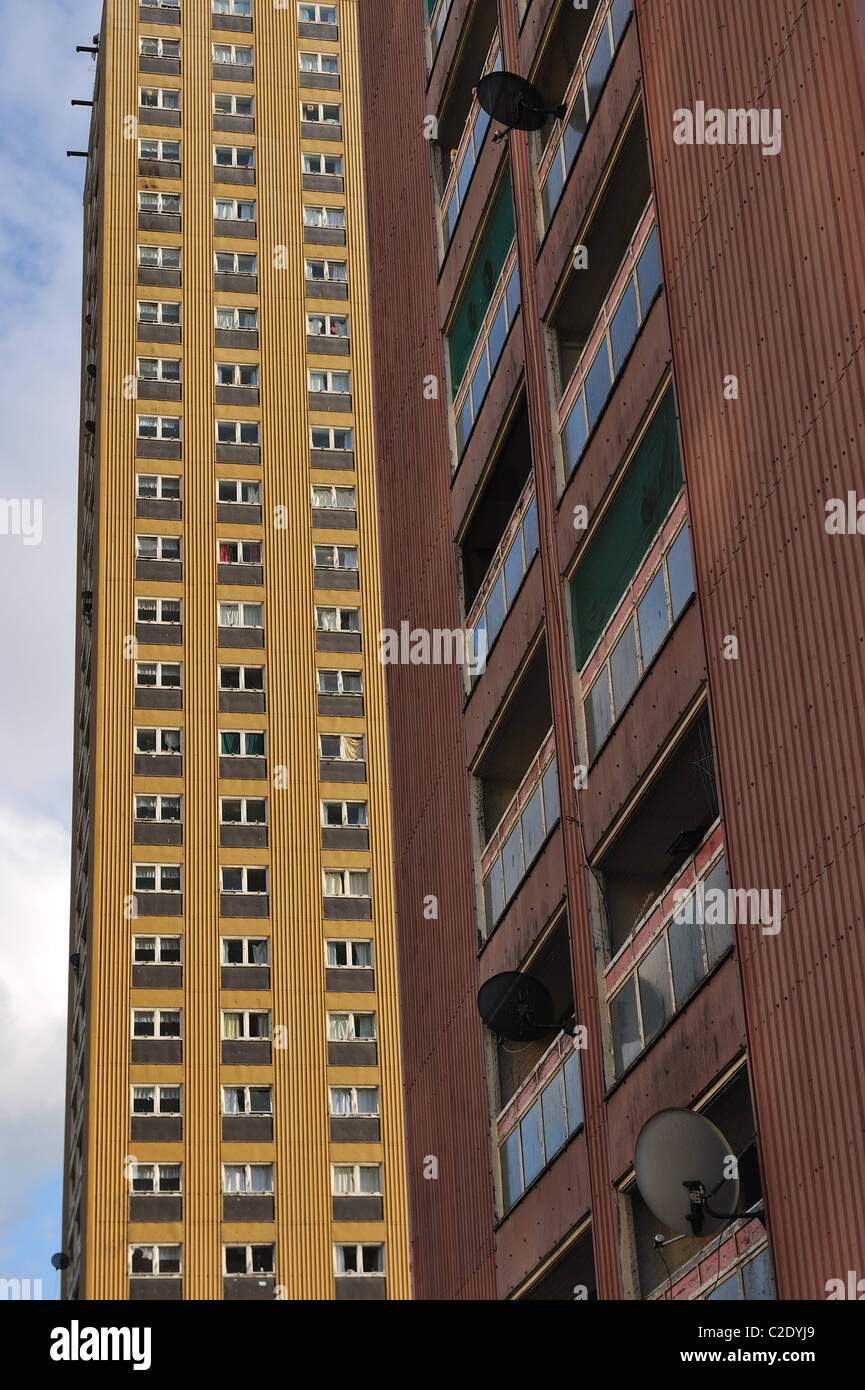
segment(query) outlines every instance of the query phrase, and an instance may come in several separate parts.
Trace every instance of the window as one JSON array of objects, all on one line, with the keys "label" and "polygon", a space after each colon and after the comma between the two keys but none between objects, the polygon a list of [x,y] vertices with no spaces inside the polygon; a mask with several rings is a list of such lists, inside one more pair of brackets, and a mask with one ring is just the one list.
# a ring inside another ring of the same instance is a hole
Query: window
[{"label": "window", "polygon": [[510,177],[508,173],[503,181],[488,219],[486,229],[477,249],[468,278],[447,333],[447,345],[452,396],[456,395],[484,325],[487,313],[514,240],[515,229]]},{"label": "window", "polygon": [[137,361],[137,378],[142,381],[181,382],[181,358],[161,358],[139,357]]},{"label": "window", "polygon": [[181,938],[177,936],[160,936],[133,936],[133,965],[181,965]]},{"label": "window", "polygon": [[323,227],[339,229],[345,229],[345,209],[337,207],[320,207],[304,206],[304,225],[311,227]]},{"label": "window", "polygon": [[182,819],[182,801],[181,796],[156,794],[140,794],[134,796],[134,815],[136,821],[141,821],[171,823],[180,823]]},{"label": "window", "polygon": [[133,864],[134,889],[136,893],[145,892],[180,893],[182,889],[182,873],[181,866],[177,864]]},{"label": "window", "polygon": [[523,788],[519,813],[503,845],[497,850],[483,881],[486,929],[490,931],[513,897],[535,860],[545,840],[558,820],[560,813],[558,789],[557,762],[554,756],[538,777],[533,791],[528,796],[529,786]]},{"label": "window", "polygon": [[149,415],[138,415],[137,420],[137,438],[142,439],[148,439],[168,441],[178,441],[181,437],[181,419],[177,416],[162,417]]},{"label": "window", "polygon": [[180,59],[180,40],[149,37],[142,36],[139,40],[139,56],[176,60]]},{"label": "window", "polygon": [[261,505],[261,484],[257,482],[248,482],[244,480],[226,479],[218,479],[217,484],[218,502],[243,505]]},{"label": "window", "polygon": [[177,599],[137,598],[136,619],[138,623],[181,624],[181,600]]},{"label": "window", "polygon": [[131,1167],[131,1189],[134,1194],[151,1194],[176,1195],[181,1193],[181,1165],[173,1163],[148,1163],[142,1164],[134,1161]]},{"label": "window", "polygon": [[495,312],[481,330],[482,341],[480,352],[468,377],[455,393],[458,398],[456,405],[456,434],[458,450],[462,454],[481,408],[520,305],[519,273],[514,252],[511,268],[506,271],[507,278],[500,288]]},{"label": "window", "polygon": [[260,426],[258,422],[252,421],[240,421],[216,420],[216,435],[219,444],[260,446]]},{"label": "window", "polygon": [[181,1115],[181,1087],[174,1085],[137,1085],[132,1087],[131,1111],[133,1115]]},{"label": "window", "polygon": [[147,688],[180,689],[182,669],[180,663],[154,662],[146,662],[136,661],[135,683],[137,688]]},{"label": "window", "polygon": [[233,363],[218,362],[216,366],[216,384],[219,386],[257,388],[259,384],[259,369],[257,364]]},{"label": "window", "polygon": [[333,939],[325,942],[325,951],[326,967],[331,968],[372,968],[372,942],[368,940]]},{"label": "window", "polygon": [[252,0],[213,0],[212,11],[214,15],[227,14],[245,17],[252,17]]},{"label": "window", "polygon": [[247,309],[229,306],[218,306],[215,311],[215,325],[217,329],[230,330],[257,331],[258,327],[258,309]]},{"label": "window", "polygon": [[225,1245],[224,1250],[224,1272],[226,1276],[239,1275],[274,1274],[274,1245]]},{"label": "window", "polygon": [[263,798],[244,797],[240,798],[228,798],[222,797],[220,801],[220,824],[267,825],[267,801]]},{"label": "window", "polygon": [[253,276],[257,275],[257,258],[255,254],[235,252],[228,252],[216,251],[215,256],[215,272],[221,274],[240,274]]},{"label": "window", "polygon": [[312,281],[327,281],[341,283],[347,283],[347,266],[345,262],[338,262],[326,260],[306,259],[305,268],[306,279]]},{"label": "window", "polygon": [[347,316],[343,315],[321,314],[307,314],[307,335],[312,336],[322,336],[347,339],[349,335],[349,321]]},{"label": "window", "polygon": [[351,373],[346,371],[334,371],[308,370],[308,383],[310,392],[345,394],[351,394]]},{"label": "window", "polygon": [[310,437],[311,448],[318,450],[341,451],[352,452],[354,447],[353,430],[347,429],[312,426]]},{"label": "window", "polygon": [[227,1195],[272,1195],[274,1190],[274,1169],[272,1163],[241,1164],[227,1163],[223,1165],[223,1193]]},{"label": "window", "polygon": [[180,1276],[182,1272],[180,1245],[131,1245],[129,1252],[129,1277],[157,1277]]},{"label": "window", "polygon": [[149,137],[139,139],[139,158],[143,160],[149,160],[175,162],[179,162],[181,158],[181,142],[176,140],[166,140]]},{"label": "window", "polygon": [[220,734],[220,756],[225,757],[237,756],[248,757],[265,757],[265,731],[248,730],[234,731],[228,731],[222,730]]},{"label": "window", "polygon": [[323,828],[366,828],[368,824],[368,806],[366,802],[348,801],[323,801],[321,805],[321,822]]},{"label": "window", "polygon": [[214,163],[217,169],[226,167],[230,168],[255,169],[255,151],[253,146],[236,146],[214,146]]},{"label": "window", "polygon": [[370,898],[370,872],[366,870],[349,870],[325,869],[323,873],[323,889],[325,898],[337,898],[345,896],[355,898]]},{"label": "window", "polygon": [[327,545],[315,545],[314,550],[314,564],[317,569],[333,569],[357,571],[358,567],[358,552],[357,547],[351,546]]},{"label": "window", "polygon": [[379,1090],[377,1086],[331,1086],[329,1090],[329,1112],[332,1117],[354,1116],[375,1117],[379,1116]]},{"label": "window", "polygon": [[142,324],[179,325],[181,321],[181,306],[179,302],[163,302],[139,301],[137,306],[138,322]]},{"label": "window", "polygon": [[317,686],[319,694],[340,694],[361,695],[363,691],[363,676],[361,671],[320,669],[317,673]]},{"label": "window", "polygon": [[215,198],[214,203],[214,214],[217,221],[223,220],[249,221],[253,223],[256,219],[256,202],[248,199]]},{"label": "window", "polygon": [[360,633],[360,613],[358,608],[330,608],[316,607],[316,628],[320,631],[347,632]]},{"label": "window", "polygon": [[138,247],[138,266],[156,269],[173,270],[181,270],[181,247],[157,246],[141,244]]},{"label": "window", "polygon": [[247,691],[264,692],[264,668],[257,666],[224,666],[219,668],[219,686],[221,690],[230,691]]},{"label": "window", "polygon": [[141,87],[139,91],[139,106],[147,108],[155,108],[175,110],[180,110],[180,90],[172,88],[166,89]]},{"label": "window", "polygon": [[334,1246],[335,1272],[337,1276],[352,1275],[383,1275],[385,1271],[384,1260],[384,1245],[353,1244],[338,1244]]},{"label": "window", "polygon": [[304,122],[328,124],[341,124],[341,107],[337,104],[333,104],[314,102],[301,102],[301,118]]},{"label": "window", "polygon": [[270,962],[270,944],[268,938],[221,938],[221,961],[224,966],[268,966]]},{"label": "window", "polygon": [[181,480],[179,476],[171,475],[136,475],[136,487],[137,497],[141,499],[177,501],[181,500]]},{"label": "window", "polygon": [[218,564],[261,564],[261,541],[217,541],[217,548]]},{"label": "window", "polygon": [[181,1037],[181,1011],[177,1009],[132,1009],[132,1039],[176,1039]]},{"label": "window", "polygon": [[273,1114],[272,1097],[272,1088],[268,1086],[222,1086],[222,1114],[226,1116],[263,1114],[268,1115]]},{"label": "window", "polygon": [[158,754],[180,755],[182,746],[182,734],[179,728],[164,728],[136,727],[135,732],[135,752],[143,754]]},{"label": "window", "polygon": [[356,511],[356,491],[354,487],[327,486],[312,485],[312,506],[316,509],[334,509]]},{"label": "window", "polygon": [[241,627],[261,629],[264,625],[263,611],[265,607],[260,603],[223,602],[218,605],[218,618],[220,627],[237,628]]},{"label": "window", "polygon": [[270,1015],[269,1011],[245,1010],[223,1010],[222,1015],[222,1039],[227,1040],[261,1040],[270,1038]]},{"label": "window", "polygon": [[341,1012],[327,1014],[327,1035],[329,1041],[337,1041],[376,1040],[376,1014],[369,1012]]},{"label": "window", "polygon": [[340,734],[319,734],[320,755],[321,759],[330,759],[344,761],[363,761],[365,757],[365,740],[363,736]]},{"label": "window", "polygon": [[138,195],[138,209],[140,213],[151,213],[176,216],[181,215],[181,195],[177,193],[145,191],[141,190]]},{"label": "window", "polygon": [[499,1148],[501,1167],[503,1211],[507,1211],[547,1164],[569,1136],[582,1124],[584,1119],[578,1052],[572,1049],[563,1066],[559,1068]]},{"label": "window", "polygon": [[214,114],[248,119],[254,116],[254,99],[250,96],[244,96],[225,93],[214,93],[213,104]]},{"label": "window", "polygon": [[160,560],[172,562],[181,561],[181,538],[177,536],[150,536],[136,535],[136,559]]},{"label": "window", "polygon": [[301,51],[299,55],[300,70],[304,72],[339,74],[339,58],[337,54],[327,54]]},{"label": "window", "polygon": [[212,54],[214,64],[220,64],[246,66],[253,66],[253,50],[251,46],[245,45],[219,43],[213,45]]},{"label": "window", "polygon": [[331,1164],[332,1195],[337,1196],[368,1195],[378,1196],[382,1194],[382,1165],[375,1163],[354,1163],[352,1164]]},{"label": "window", "polygon": [[343,161],[342,156],[322,153],[302,153],[302,168],[304,174],[313,175],[323,175],[341,178],[343,174]]},{"label": "window", "polygon": [[266,867],[235,867],[221,866],[220,871],[221,892],[225,893],[266,894],[268,890],[268,871]]},{"label": "window", "polygon": [[333,4],[311,3],[299,3],[299,22],[306,23],[316,23],[337,25],[337,6]]}]

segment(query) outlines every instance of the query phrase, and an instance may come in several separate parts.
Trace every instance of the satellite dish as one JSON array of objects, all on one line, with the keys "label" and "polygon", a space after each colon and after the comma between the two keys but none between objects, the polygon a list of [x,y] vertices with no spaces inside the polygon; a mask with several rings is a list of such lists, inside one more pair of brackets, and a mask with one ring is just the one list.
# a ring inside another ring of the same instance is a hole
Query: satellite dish
[{"label": "satellite dish", "polygon": [[491,71],[481,78],[476,90],[477,99],[483,110],[494,120],[505,126],[505,130],[495,135],[493,140],[500,140],[511,130],[537,131],[541,129],[550,115],[562,119],[568,108],[564,105],[549,109],[536,88],[520,75],[504,71]]},{"label": "satellite dish", "polygon": [[718,1232],[737,1217],[736,1209],[739,1199],[739,1179],[724,1175],[732,1149],[722,1133],[707,1117],[686,1109],[667,1109],[653,1115],[640,1130],[635,1149],[635,1167],[637,1184],[644,1201],[658,1220],[681,1235],[708,1236]]},{"label": "satellite dish", "polygon": [[68,1254],[64,1252],[57,1252],[51,1256],[51,1263],[54,1269],[60,1271],[64,1270],[70,1266],[70,1258]]},{"label": "satellite dish", "polygon": [[516,972],[505,972],[493,976],[482,985],[477,997],[477,1006],[484,1023],[501,1037],[515,1041],[538,1041],[555,1029],[553,1001],[546,987],[533,976]]}]

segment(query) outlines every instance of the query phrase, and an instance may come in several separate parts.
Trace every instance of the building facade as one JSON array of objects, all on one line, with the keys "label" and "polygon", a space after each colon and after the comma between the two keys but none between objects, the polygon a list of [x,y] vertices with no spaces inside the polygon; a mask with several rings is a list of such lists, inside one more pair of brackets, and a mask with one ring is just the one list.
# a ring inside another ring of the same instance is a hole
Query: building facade
[{"label": "building facade", "polygon": [[356,0],[278,5],[249,0],[107,0],[98,47],[86,177],[78,658],[64,1244],[67,1299],[403,1299],[410,1296],[384,685],[374,637],[381,625]]},{"label": "building facade", "polygon": [[[481,1299],[826,1298],[827,1281],[862,1267],[865,1205],[856,1172],[865,1101],[855,1056],[863,1025],[861,710],[863,541],[829,524],[834,499],[855,534],[857,473],[863,445],[863,148],[865,37],[861,7],[636,0],[414,0],[401,6],[369,3],[360,10],[385,627],[467,631],[487,653],[483,669],[409,661],[387,667],[414,1296]],[[717,1123],[737,1160],[743,1216],[719,1237],[675,1239],[647,1209],[634,1180],[634,1143],[646,1119],[666,1107],[693,1108]],[[540,1041],[515,1043],[481,1024],[478,987],[509,970],[544,983],[555,1015]],[[480,75],[501,68],[532,80],[551,115],[538,133],[500,133],[476,101]]]}]

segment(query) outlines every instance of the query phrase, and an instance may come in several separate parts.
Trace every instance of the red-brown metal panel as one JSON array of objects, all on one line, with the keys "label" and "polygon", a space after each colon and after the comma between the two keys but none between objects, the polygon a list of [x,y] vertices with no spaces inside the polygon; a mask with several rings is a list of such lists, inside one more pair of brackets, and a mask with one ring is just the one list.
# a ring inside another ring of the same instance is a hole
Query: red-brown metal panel
[{"label": "red-brown metal panel", "polygon": [[[865,1253],[865,1200],[862,1175],[865,1089],[860,1053],[865,1020],[863,709],[865,681],[865,537],[827,535],[824,503],[861,487],[865,431],[865,258],[862,235],[865,218],[865,6],[800,0],[701,0],[700,4],[642,0],[637,5],[647,109],[669,302],[677,394],[707,650],[729,862],[735,886],[783,890],[783,923],[777,936],[739,928],[749,1047],[779,1297],[824,1298],[826,1281],[861,1267]],[[774,157],[751,145],[676,145],[672,114],[699,101],[716,108],[778,108],[782,114],[782,150]],[[738,376],[739,400],[724,400],[724,377]],[[724,638],[738,637],[738,660],[724,659]]]}]

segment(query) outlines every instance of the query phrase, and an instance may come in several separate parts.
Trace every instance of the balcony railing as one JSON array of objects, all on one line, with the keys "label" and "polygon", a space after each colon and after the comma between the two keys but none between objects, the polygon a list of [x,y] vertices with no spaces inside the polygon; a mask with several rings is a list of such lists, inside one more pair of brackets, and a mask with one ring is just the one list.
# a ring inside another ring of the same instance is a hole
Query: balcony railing
[{"label": "balcony railing", "polygon": [[454,399],[455,428],[458,459],[462,456],[485,397],[520,304],[520,290],[516,243],[509,253],[491,299],[477,342]]},{"label": "balcony railing", "polygon": [[554,732],[550,730],[522,780],[518,789],[489,839],[481,858],[484,904],[484,935],[489,934],[516,893],[560,815]]},{"label": "balcony railing", "polygon": [[540,160],[538,175],[545,226],[549,224],[593,113],[632,9],[632,0],[607,0],[599,8],[592,22],[564,99],[567,110],[564,120],[555,130]]},{"label": "balcony railing", "polygon": [[453,0],[427,0],[429,19],[430,55],[430,70],[434,64],[446,22],[452,6]]},{"label": "balcony railing", "polygon": [[566,478],[570,476],[578,462],[615,382],[647,316],[649,309],[662,282],[654,207],[650,199],[562,398],[558,414]]},{"label": "balcony railing", "polygon": [[560,1033],[497,1121],[497,1133],[501,1168],[503,1213],[508,1210],[584,1121],[584,1117],[578,1052],[567,1035]]},{"label": "balcony railing", "polygon": [[[440,204],[440,215],[442,230],[442,260],[447,251],[472,179],[490,123],[490,117],[479,105],[477,98],[473,98],[465,128],[453,156],[451,169]],[[496,32],[481,74],[500,70],[502,65],[499,36]]]},{"label": "balcony railing", "polygon": [[[466,621],[466,626],[470,634],[471,650],[489,652],[518,593],[538,546],[537,515],[533,476],[531,476],[509,521]],[[475,678],[481,674],[476,669],[473,674]]]}]

